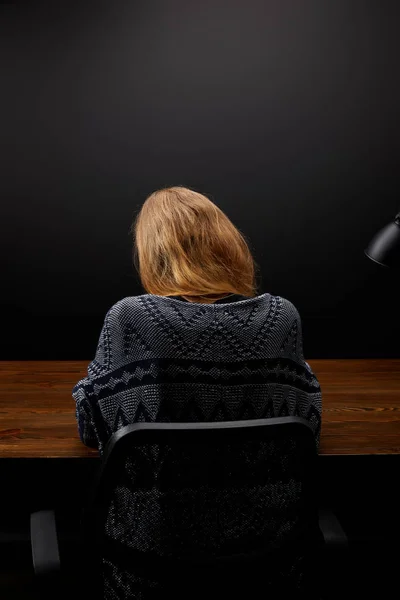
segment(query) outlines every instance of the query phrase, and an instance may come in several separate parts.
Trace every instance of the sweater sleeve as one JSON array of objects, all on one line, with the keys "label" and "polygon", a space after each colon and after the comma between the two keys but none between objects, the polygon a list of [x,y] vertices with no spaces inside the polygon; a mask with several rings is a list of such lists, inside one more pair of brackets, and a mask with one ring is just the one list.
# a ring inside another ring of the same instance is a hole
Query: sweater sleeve
[{"label": "sweater sleeve", "polygon": [[322,404],[322,394],[319,382],[316,376],[308,363],[305,359],[303,349],[303,342],[302,323],[300,315],[296,307],[291,302],[286,300],[288,310],[290,327],[293,332],[293,325],[295,328],[296,334],[293,348],[295,352],[296,362],[304,368],[304,374],[302,378],[309,388],[309,390],[306,395],[307,399],[306,403],[302,402],[302,406],[298,408],[300,415],[308,420],[314,432],[317,446],[319,447],[321,428]]},{"label": "sweater sleeve", "polygon": [[101,331],[94,358],[89,364],[87,370],[87,376],[77,382],[72,391],[72,396],[76,403],[76,417],[78,426],[79,436],[82,442],[86,445],[90,447],[98,448],[101,437],[100,430],[103,425],[101,413],[97,400],[95,390],[95,380],[110,371],[111,363],[111,359],[109,347],[109,324],[110,309],[105,318]]}]

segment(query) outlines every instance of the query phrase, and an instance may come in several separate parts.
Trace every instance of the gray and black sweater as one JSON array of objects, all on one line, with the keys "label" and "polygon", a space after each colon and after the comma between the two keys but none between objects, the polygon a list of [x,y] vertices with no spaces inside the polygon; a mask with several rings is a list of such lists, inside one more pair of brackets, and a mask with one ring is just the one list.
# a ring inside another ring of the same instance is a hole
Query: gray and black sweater
[{"label": "gray and black sweater", "polygon": [[80,437],[84,444],[98,448],[101,454],[112,433],[126,425],[141,421],[170,422],[233,421],[291,415],[300,416],[310,421],[318,446],[321,426],[321,391],[319,383],[303,355],[301,319],[295,306],[284,298],[266,293],[252,298],[232,295],[210,304],[188,302],[180,296],[168,297],[147,294],[125,298],[117,302],[106,314],[94,360],[89,364],[86,377],[77,382],[71,393],[76,402],[76,413]]}]

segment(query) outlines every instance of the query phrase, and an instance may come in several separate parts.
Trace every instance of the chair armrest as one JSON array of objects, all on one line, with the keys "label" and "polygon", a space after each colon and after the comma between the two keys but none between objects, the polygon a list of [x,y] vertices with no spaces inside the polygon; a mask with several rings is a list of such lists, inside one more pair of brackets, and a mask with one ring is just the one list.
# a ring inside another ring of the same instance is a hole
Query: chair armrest
[{"label": "chair armrest", "polygon": [[31,514],[30,523],[31,539],[32,557],[35,574],[42,575],[53,573],[60,570],[60,560],[55,518],[55,514],[53,510],[47,510],[36,512]]},{"label": "chair armrest", "polygon": [[319,527],[324,539],[327,548],[344,548],[348,547],[348,539],[339,521],[330,509],[319,509]]}]

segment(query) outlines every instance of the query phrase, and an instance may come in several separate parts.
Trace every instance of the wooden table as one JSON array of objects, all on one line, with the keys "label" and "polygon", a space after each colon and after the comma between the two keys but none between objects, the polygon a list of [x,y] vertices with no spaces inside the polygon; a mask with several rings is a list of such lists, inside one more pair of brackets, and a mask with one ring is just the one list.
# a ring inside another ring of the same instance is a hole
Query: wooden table
[{"label": "wooden table", "polygon": [[[75,404],[70,392],[77,381],[85,376],[89,361],[1,361],[0,366],[0,458],[59,458],[98,457],[97,451],[85,447],[79,440],[75,415]],[[400,454],[400,360],[386,359],[355,360],[351,359],[308,360],[321,385],[323,408],[320,455]]]}]

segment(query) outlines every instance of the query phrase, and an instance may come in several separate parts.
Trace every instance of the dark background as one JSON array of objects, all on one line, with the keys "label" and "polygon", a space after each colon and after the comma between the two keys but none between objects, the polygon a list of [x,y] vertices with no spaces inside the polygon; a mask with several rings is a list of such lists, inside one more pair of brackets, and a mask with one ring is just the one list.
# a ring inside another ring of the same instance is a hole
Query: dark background
[{"label": "dark background", "polygon": [[[382,268],[362,254],[371,237],[399,211],[400,6],[397,0],[211,0],[38,2],[0,2],[0,186],[1,360],[93,359],[105,313],[118,299],[144,293],[132,264],[131,224],[147,195],[163,185],[185,185],[204,193],[219,205],[246,236],[263,275],[259,291],[290,298],[302,315],[305,358],[400,357],[400,272]],[[319,456],[321,501],[335,510],[356,548],[349,563],[358,593],[391,590],[397,572],[392,548],[398,546],[398,456],[360,456]],[[2,569],[32,569],[28,517],[31,511],[53,507],[66,532],[77,526],[96,461],[67,459],[1,460],[2,485],[0,555]],[[5,533],[21,530],[13,553]]]},{"label": "dark background", "polygon": [[380,0],[230,1],[194,2],[184,0],[93,3],[82,1],[74,3],[10,2],[0,6],[1,116],[0,234],[2,339],[0,359],[93,359],[105,313],[119,299],[144,293],[132,263],[131,223],[147,195],[163,185],[185,185],[206,194],[224,210],[247,238],[262,275],[260,290],[288,298],[298,307],[303,323],[305,358],[399,357],[400,321],[398,317],[400,273],[380,267],[362,254],[373,234],[393,219],[400,206],[398,194],[400,10],[399,2]]}]

